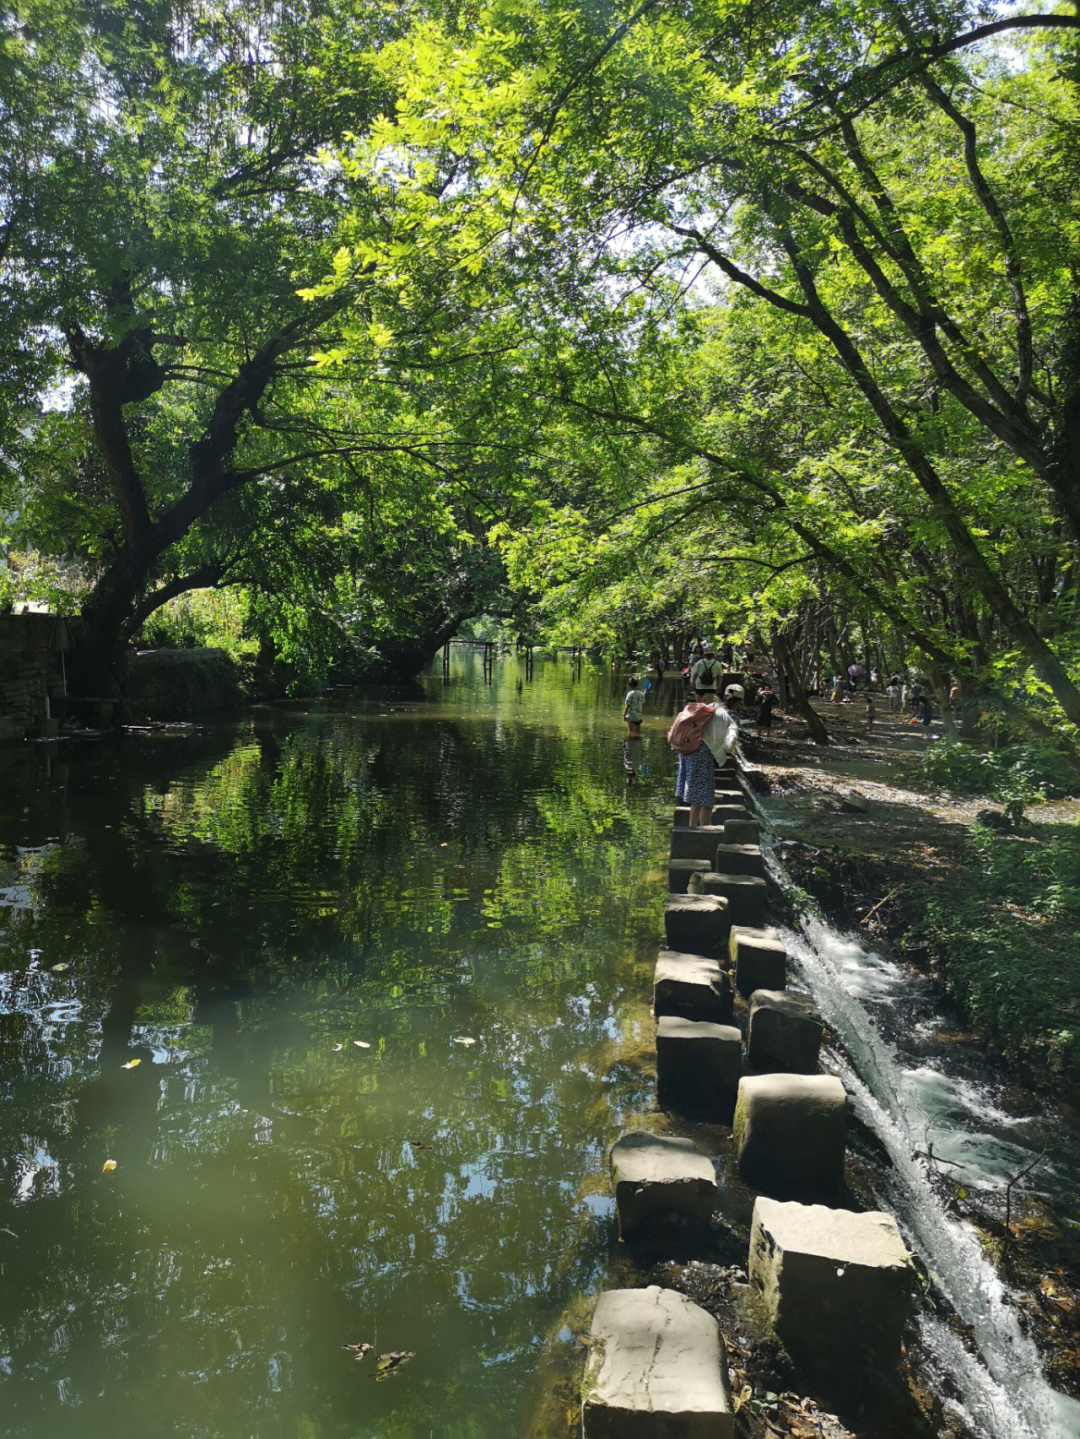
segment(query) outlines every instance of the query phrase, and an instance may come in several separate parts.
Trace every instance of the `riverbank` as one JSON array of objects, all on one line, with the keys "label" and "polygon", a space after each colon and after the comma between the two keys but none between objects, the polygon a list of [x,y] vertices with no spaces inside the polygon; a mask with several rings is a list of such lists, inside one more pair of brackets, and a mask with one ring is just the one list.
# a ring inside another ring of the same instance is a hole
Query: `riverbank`
[{"label": "riverbank", "polygon": [[1028,806],[1014,832],[997,832],[987,815],[1004,817],[1001,806],[987,799],[956,795],[925,785],[918,763],[930,740],[901,718],[883,717],[868,738],[856,706],[831,707],[827,718],[837,743],[825,749],[812,745],[801,722],[782,723],[766,739],[748,738],[746,751],[761,768],[765,806],[777,827],[783,864],[832,921],[863,933],[872,944],[939,981],[956,1007],[958,1028],[993,1048],[998,1064],[1023,1083],[1071,1104],[1080,1075],[1080,970],[1072,942],[1080,926],[1080,799],[1060,799]]}]

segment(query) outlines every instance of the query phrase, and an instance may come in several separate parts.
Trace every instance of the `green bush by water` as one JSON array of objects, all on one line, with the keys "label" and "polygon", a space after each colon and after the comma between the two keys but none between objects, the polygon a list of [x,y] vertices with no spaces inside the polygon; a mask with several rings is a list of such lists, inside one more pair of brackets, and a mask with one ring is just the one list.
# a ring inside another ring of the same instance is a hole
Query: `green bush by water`
[{"label": "green bush by water", "polygon": [[1069,1082],[1080,1078],[1080,823],[1040,825],[1020,836],[1003,836],[977,823],[968,829],[962,885],[931,896],[926,909],[926,932],[934,950],[946,956],[949,979],[968,1016],[1001,1047],[1007,1059],[1028,1058]]},{"label": "green bush by water", "polygon": [[968,795],[983,795],[1008,805],[1040,802],[1056,794],[1080,793],[1080,775],[1051,741],[1039,740],[984,751],[962,742],[950,743],[944,740],[929,747],[920,760],[921,778],[929,785]]}]

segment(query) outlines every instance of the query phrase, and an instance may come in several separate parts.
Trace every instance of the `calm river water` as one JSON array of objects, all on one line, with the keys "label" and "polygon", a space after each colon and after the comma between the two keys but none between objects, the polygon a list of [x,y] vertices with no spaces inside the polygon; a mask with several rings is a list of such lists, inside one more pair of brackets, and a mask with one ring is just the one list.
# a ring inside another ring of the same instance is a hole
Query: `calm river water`
[{"label": "calm river water", "polygon": [[[574,1295],[597,1284],[612,1241],[605,1150],[625,1115],[651,1103],[651,1087],[631,1066],[612,1063],[613,1041],[639,1021],[662,908],[669,774],[660,716],[647,717],[642,754],[623,757],[621,693],[605,669],[571,681],[569,663],[537,660],[533,683],[513,656],[484,685],[478,653],[455,652],[450,684],[438,672],[407,694],[372,693],[261,712],[233,727],[194,735],[19,748],[0,755],[0,1434],[27,1439],[178,1436],[220,1439],[505,1439],[526,1433],[537,1398],[536,1370]],[[416,1354],[379,1383],[373,1354],[355,1363],[345,1344]],[[623,758],[642,768],[628,784]]]}]

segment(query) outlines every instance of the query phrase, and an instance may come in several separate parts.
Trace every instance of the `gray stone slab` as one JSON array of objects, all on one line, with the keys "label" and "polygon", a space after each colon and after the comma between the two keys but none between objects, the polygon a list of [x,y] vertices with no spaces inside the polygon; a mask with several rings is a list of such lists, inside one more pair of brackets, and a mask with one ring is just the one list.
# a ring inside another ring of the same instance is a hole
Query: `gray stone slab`
[{"label": "gray stone slab", "polygon": [[729,923],[747,926],[760,926],[765,918],[767,895],[767,881],[759,876],[718,873],[700,873],[691,877],[688,883],[688,892],[693,895],[717,896],[727,900]]},{"label": "gray stone slab", "polygon": [[787,951],[776,930],[764,930],[733,921],[728,943],[730,965],[738,992],[747,998],[758,989],[778,990],[786,988]]},{"label": "gray stone slab", "polygon": [[723,821],[724,827],[724,844],[758,845],[760,838],[760,823],[754,818],[731,818]]},{"label": "gray stone slab", "polygon": [[709,872],[711,866],[708,859],[671,859],[668,866],[668,890],[672,893],[686,893],[689,879],[693,873],[702,872]]},{"label": "gray stone slab", "polygon": [[794,1073],[813,1073],[817,1070],[822,1031],[822,1021],[816,1006],[808,996],[781,990],[760,988],[751,993],[749,1002],[747,1060],[755,1069]]},{"label": "gray stone slab", "polygon": [[[733,797],[723,796],[721,801],[714,806],[711,821],[714,825],[724,825],[732,819],[745,819],[750,813],[747,807]],[[686,829],[689,825],[689,806],[678,805],[674,810],[674,827]]]},{"label": "gray stone slab", "polygon": [[592,1322],[582,1394],[582,1439],[734,1439],[734,1417],[729,1389],[727,1355],[716,1319],[677,1291],[651,1286],[643,1289],[608,1290],[600,1295]]},{"label": "gray stone slab", "polygon": [[671,831],[670,859],[697,859],[708,860],[711,866],[718,842],[722,841],[723,829],[722,825],[691,827],[674,826]]},{"label": "gray stone slab", "polygon": [[725,839],[716,847],[713,866],[719,874],[745,874],[765,878],[765,865],[760,847],[756,844],[745,844],[729,842],[726,822],[724,826]]},{"label": "gray stone slab", "polygon": [[727,901],[723,897],[673,894],[669,896],[664,915],[666,944],[668,949],[717,957],[726,952],[729,926]]},{"label": "gray stone slab", "polygon": [[671,1015],[723,1024],[730,1019],[733,1008],[733,997],[730,977],[717,958],[665,949],[660,951],[654,973],[653,1006],[655,1016]]},{"label": "gray stone slab", "polygon": [[657,1093],[661,1105],[689,1113],[716,1114],[726,1108],[730,1114],[730,1098],[740,1081],[742,1065],[742,1034],[732,1026],[688,1019],[665,1014],[657,1019],[656,1039]]},{"label": "gray stone slab", "polygon": [[816,1199],[836,1194],[842,1182],[849,1106],[842,1082],[834,1076],[781,1073],[745,1076],[739,1082],[733,1124],[738,1164],[745,1178],[760,1191],[774,1198]]},{"label": "gray stone slab", "polygon": [[713,1162],[687,1138],[634,1132],[621,1137],[610,1151],[610,1164],[621,1238],[626,1239],[644,1231],[672,1225],[701,1234],[707,1230],[717,1200],[718,1190]]},{"label": "gray stone slab", "polygon": [[895,1353],[912,1307],[914,1272],[908,1252],[893,1216],[880,1212],[860,1212],[758,1198],[754,1206],[748,1266],[749,1285],[760,1299],[769,1323],[792,1354],[825,1360],[837,1357],[849,1360],[852,1354],[866,1348],[882,1353]]}]

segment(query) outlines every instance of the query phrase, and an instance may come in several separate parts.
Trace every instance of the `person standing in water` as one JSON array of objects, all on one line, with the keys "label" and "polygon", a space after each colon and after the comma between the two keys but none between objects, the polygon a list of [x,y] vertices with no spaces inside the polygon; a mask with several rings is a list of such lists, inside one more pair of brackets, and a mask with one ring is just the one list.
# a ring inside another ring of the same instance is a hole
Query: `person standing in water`
[{"label": "person standing in water", "polygon": [[623,718],[627,725],[627,738],[639,738],[641,734],[641,723],[643,715],[644,693],[639,687],[639,680],[634,676],[629,682],[629,689],[624,702]]}]

